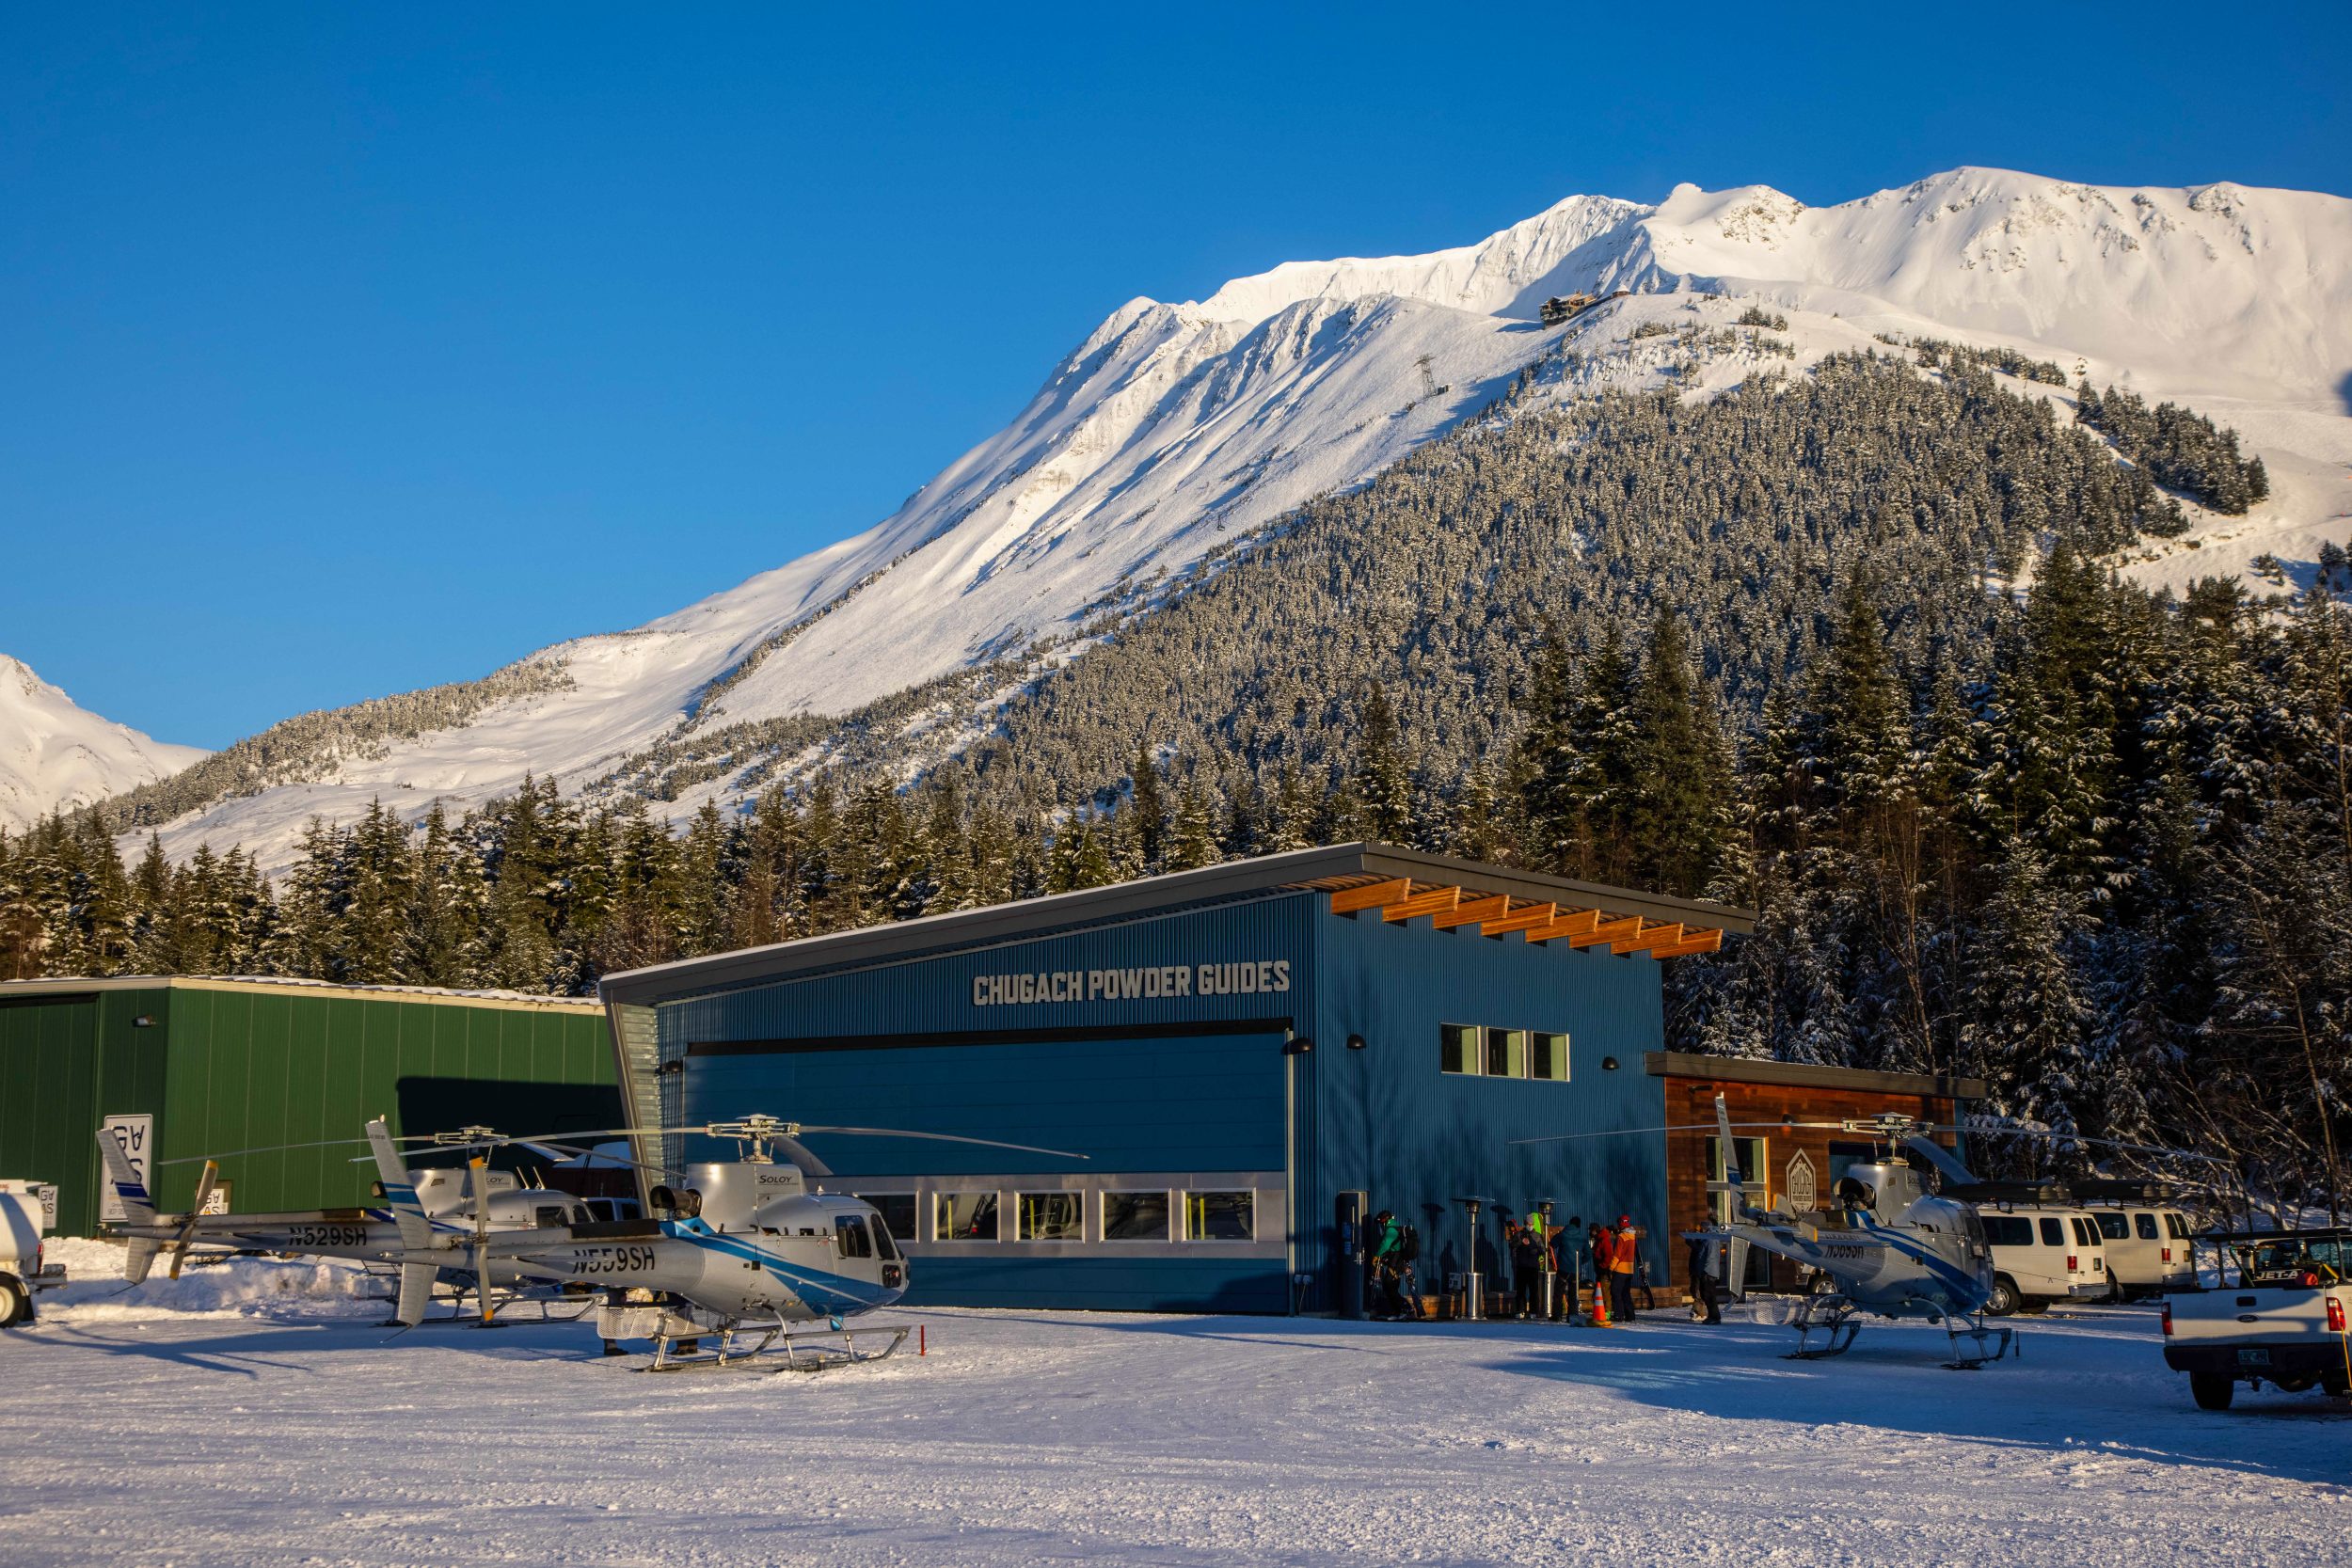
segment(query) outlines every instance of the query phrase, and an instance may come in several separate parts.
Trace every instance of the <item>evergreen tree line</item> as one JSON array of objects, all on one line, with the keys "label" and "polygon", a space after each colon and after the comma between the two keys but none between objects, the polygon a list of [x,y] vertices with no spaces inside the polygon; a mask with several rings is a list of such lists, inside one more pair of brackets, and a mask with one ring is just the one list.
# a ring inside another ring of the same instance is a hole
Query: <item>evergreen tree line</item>
[{"label": "evergreen tree line", "polygon": [[2183,602],[2131,587],[2063,546],[2045,563],[1980,674],[1895,656],[1867,579],[1849,583],[1820,648],[1747,735],[1737,735],[1677,615],[1662,611],[1638,643],[1612,637],[1580,655],[1555,626],[1533,629],[1534,670],[1507,755],[1439,795],[1423,785],[1440,771],[1378,682],[1353,693],[1359,741],[1332,778],[1281,769],[1270,787],[1138,752],[1117,789],[1075,812],[1020,819],[971,798],[962,773],[944,768],[913,786],[771,788],[739,814],[702,805],[679,830],[638,802],[588,808],[543,781],[454,821],[437,807],[413,828],[378,805],[346,828],[314,823],[293,867],[274,888],[239,851],[169,864],[154,843],[127,869],[93,817],[54,818],[0,844],[0,974],[248,973],[337,980],[581,993],[610,971],[1352,838],[1373,838],[1758,909],[1757,935],[1669,968],[1672,1042],[1688,1050],[1985,1078],[1991,1116],[2086,1139],[2003,1150],[2015,1165],[2118,1165],[2103,1140],[2215,1152],[2281,1202],[2329,1205],[2352,1074],[2352,616],[2315,594],[2286,618],[2262,612],[2230,581],[2202,583]]},{"label": "evergreen tree line", "polygon": [[[317,827],[275,889],[240,852],[124,867],[91,813],[0,841],[0,974],[257,972],[347,980],[581,992],[611,970],[1336,840],[1377,838],[1759,908],[1760,930],[1716,958],[1670,964],[1670,1029],[1678,1047],[1987,1078],[1994,1114],[2090,1137],[2209,1149],[2291,1200],[2331,1196],[2352,1049],[2344,614],[2322,594],[2253,601],[2233,582],[2201,584],[2180,603],[2113,579],[2101,559],[2179,517],[2144,473],[1963,356],[1927,367],[1861,356],[1704,402],[1612,393],[1557,409],[1512,406],[1211,558],[1145,615],[1105,614],[1089,652],[1033,678],[977,739],[942,744],[952,726],[909,722],[1006,683],[1006,665],[914,689],[846,721],[801,718],[787,742],[750,727],[712,733],[695,756],[647,757],[630,785],[567,799],[543,781],[471,815]],[[713,779],[752,798],[665,821],[660,797],[712,793]],[[2104,1144],[2049,1153],[2021,1143],[2014,1159],[2113,1160]],[[814,749],[829,770],[788,772],[782,758]]]}]

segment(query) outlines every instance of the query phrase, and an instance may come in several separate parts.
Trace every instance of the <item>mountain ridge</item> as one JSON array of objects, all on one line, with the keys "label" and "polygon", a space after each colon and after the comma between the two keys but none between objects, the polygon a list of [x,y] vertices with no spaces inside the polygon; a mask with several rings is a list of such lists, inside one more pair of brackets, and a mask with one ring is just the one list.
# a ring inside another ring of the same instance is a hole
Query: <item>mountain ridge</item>
[{"label": "mountain ridge", "polygon": [[[1316,496],[1352,487],[1485,409],[1536,367],[1578,359],[1560,393],[1666,384],[1685,369],[1661,336],[1699,294],[1738,293],[1795,314],[1786,345],[1801,365],[1885,335],[1928,333],[2058,357],[2152,396],[2198,395],[2239,425],[2281,478],[2277,497],[2229,538],[2259,541],[2272,528],[2352,531],[2341,466],[2352,457],[2352,421],[2331,389],[2352,366],[2352,201],[2219,183],[2174,189],[2089,186],[2001,170],[1962,168],[1835,206],[1810,208],[1765,185],[1709,193],[1683,184],[1655,206],[1581,195],[1467,245],[1414,256],[1288,263],[1227,283],[1200,302],[1127,301],[1061,359],[1019,417],[931,479],[877,526],[631,630],[558,643],[531,657],[561,665],[570,684],[490,705],[457,727],[404,737],[315,777],[214,800],[159,824],[170,853],[242,841],[270,863],[314,813],[347,818],[379,795],[412,817],[436,797],[471,804],[539,771],[578,788],[649,748],[733,725],[845,714],[953,670],[1074,657],[1085,618],[1136,579],[1187,566]],[[1547,295],[1626,289],[1633,298],[1557,327],[1535,319]],[[1736,355],[1695,370],[1700,390],[1734,385],[1754,368]]]},{"label": "mountain ridge", "polygon": [[204,749],[157,741],[143,733],[79,707],[61,689],[40,678],[24,660],[0,652],[0,830],[19,832],[56,811],[73,809],[178,772],[208,755]]}]

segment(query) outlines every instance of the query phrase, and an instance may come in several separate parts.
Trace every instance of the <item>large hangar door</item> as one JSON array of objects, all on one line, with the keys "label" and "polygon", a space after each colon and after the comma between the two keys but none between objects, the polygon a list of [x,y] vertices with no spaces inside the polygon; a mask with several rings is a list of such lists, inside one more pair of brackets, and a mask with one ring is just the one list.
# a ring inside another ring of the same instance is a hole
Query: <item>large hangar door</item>
[{"label": "large hangar door", "polygon": [[[681,1086],[687,1122],[727,1119],[760,1111],[805,1123],[899,1128],[1069,1150],[1085,1160],[917,1140],[809,1134],[805,1142],[839,1176],[825,1184],[879,1199],[886,1196],[913,1259],[916,1298],[935,1303],[1282,1311],[1287,1304],[1289,1238],[1285,1037],[1279,1024],[1240,1031],[1230,1025],[1185,1030],[1096,1028],[962,1036],[690,1044]],[[711,1149],[689,1148],[688,1159],[711,1158]]]},{"label": "large hangar door", "polygon": [[[1091,1174],[1128,1170],[1279,1171],[1285,1167],[1285,1103],[1281,1030],[1245,1033],[1093,1029],[966,1037],[863,1037],[798,1041],[712,1042],[687,1047],[683,1119],[695,1123],[763,1112],[803,1122],[897,1127],[1067,1149],[1087,1155]],[[1005,1151],[903,1140],[812,1137],[811,1146],[834,1168],[868,1174],[984,1174],[1075,1167]]]}]

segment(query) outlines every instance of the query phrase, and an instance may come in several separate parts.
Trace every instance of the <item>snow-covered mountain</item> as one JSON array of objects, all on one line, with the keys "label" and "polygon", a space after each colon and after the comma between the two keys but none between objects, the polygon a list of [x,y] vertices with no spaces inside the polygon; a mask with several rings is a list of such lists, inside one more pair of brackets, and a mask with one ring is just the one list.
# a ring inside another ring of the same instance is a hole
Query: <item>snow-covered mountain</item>
[{"label": "snow-covered mountain", "polygon": [[0,830],[18,832],[58,809],[82,805],[175,773],[207,754],[202,749],[159,742],[125,725],[90,714],[17,658],[0,653]]},{"label": "snow-covered mountain", "polygon": [[[1658,206],[1577,196],[1471,245],[1412,257],[1290,263],[1228,283],[1201,302],[1129,301],[1064,358],[1016,420],[934,478],[879,526],[635,630],[556,644],[529,662],[559,673],[446,727],[340,751],[291,782],[188,805],[163,832],[173,853],[239,842],[277,863],[310,816],[356,814],[373,797],[415,813],[437,796],[464,805],[510,790],[527,769],[581,787],[631,753],[747,721],[844,712],[958,668],[1066,641],[1091,608],[1325,491],[1352,485],[1483,408],[1530,364],[1576,365],[1564,388],[1660,381],[1663,356],[1637,329],[1717,293],[1785,311],[1799,359],[1910,334],[2015,348],[2154,397],[2179,397],[2241,430],[2275,478],[2271,502],[2206,538],[2199,570],[2227,569],[2283,538],[2293,549],[2352,531],[2352,200],[2231,185],[2137,190],[2074,184],[2004,170],[1961,169],[1834,207],[1812,209],[1762,185],[1711,193],[1684,184]],[[1556,326],[1539,320],[1547,296],[1625,291],[1634,297]],[[1729,361],[1680,385],[1721,386],[1748,372]]]}]

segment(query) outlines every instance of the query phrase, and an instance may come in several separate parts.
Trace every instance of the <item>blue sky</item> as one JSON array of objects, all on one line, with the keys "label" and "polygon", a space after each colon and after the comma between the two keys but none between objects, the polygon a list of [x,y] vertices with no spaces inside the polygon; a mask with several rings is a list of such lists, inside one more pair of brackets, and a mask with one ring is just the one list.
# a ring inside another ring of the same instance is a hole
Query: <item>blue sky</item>
[{"label": "blue sky", "polygon": [[0,0],[0,642],[92,708],[170,739],[217,746],[294,712],[478,673],[556,639],[634,625],[866,526],[1017,410],[1060,354],[1127,297],[1189,298],[1283,259],[1416,251],[1472,240],[1577,191],[1656,200],[1677,182],[1772,183],[1811,203],[1837,201],[1965,162],[2119,184],[2233,181],[2352,193],[2352,24],[2344,7],[1922,8],[1828,29],[1799,9],[1590,11],[1363,6],[1303,8],[456,6],[79,7]]}]

